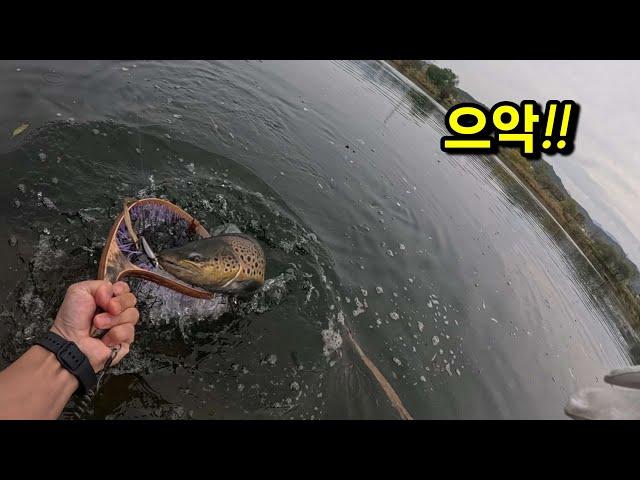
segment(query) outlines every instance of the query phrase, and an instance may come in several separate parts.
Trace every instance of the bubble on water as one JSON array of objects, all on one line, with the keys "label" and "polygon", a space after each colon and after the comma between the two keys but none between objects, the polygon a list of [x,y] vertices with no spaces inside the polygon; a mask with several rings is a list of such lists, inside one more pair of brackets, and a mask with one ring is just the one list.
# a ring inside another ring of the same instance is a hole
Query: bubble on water
[{"label": "bubble on water", "polygon": [[43,152],[40,152],[38,155],[38,156],[41,161],[45,161],[47,158],[47,154]]},{"label": "bubble on water", "polygon": [[389,249],[387,251],[386,249],[386,254],[390,256],[391,257],[395,256],[394,255],[393,251]]},{"label": "bubble on water", "polygon": [[290,384],[290,389],[294,391],[298,391],[300,390],[300,386],[298,382],[296,381],[295,381]]},{"label": "bubble on water", "polygon": [[121,70],[125,72],[130,70],[126,67],[124,65],[123,67],[122,65]]},{"label": "bubble on water", "polygon": [[399,366],[402,366],[402,362],[398,359],[399,358],[393,357],[393,361]]},{"label": "bubble on water", "polygon": [[445,365],[445,368],[447,372],[451,377],[452,375],[452,373],[450,365],[447,362]]},{"label": "bubble on water", "polygon": [[92,129],[92,133],[95,135],[99,135],[100,131],[97,129]]},{"label": "bubble on water", "polygon": [[266,360],[268,364],[275,365],[277,362],[277,355],[275,354],[270,354],[267,358]]},{"label": "bubble on water", "polygon": [[433,336],[432,338],[432,342],[434,346],[438,345],[440,341],[439,337],[437,336]]},{"label": "bubble on water", "polygon": [[344,315],[342,311],[339,311],[337,315],[337,321],[342,325],[346,324],[345,323],[345,320]]},{"label": "bubble on water", "polygon": [[333,352],[339,349],[342,345],[343,340],[339,332],[334,329],[333,321],[329,323],[329,328],[322,330],[321,335],[324,343],[323,350],[324,355],[328,357]]},{"label": "bubble on water", "polygon": [[357,296],[355,299],[355,304],[356,302],[357,309],[353,311],[353,316],[356,317],[361,314],[364,313],[365,309],[365,305],[362,303],[361,303],[359,298]]},{"label": "bubble on water", "polygon": [[194,163],[189,163],[191,164],[186,165],[186,167],[185,167],[190,173],[195,174],[195,167]]},{"label": "bubble on water", "polygon": [[404,244],[400,243],[399,246],[400,250],[405,250],[406,248]]},{"label": "bubble on water", "polygon": [[361,292],[364,297],[367,297],[368,295],[368,291],[366,289],[362,289],[361,287]]},{"label": "bubble on water", "polygon": [[43,197],[42,200],[42,202],[48,209],[57,210],[57,208],[54,202],[48,198],[47,197]]},{"label": "bubble on water", "polygon": [[390,318],[394,320],[398,320],[400,318],[398,313],[394,311],[389,313]]},{"label": "bubble on water", "polygon": [[382,294],[384,291],[382,287],[378,286],[376,288],[376,293],[378,294]]},{"label": "bubble on water", "polygon": [[421,321],[417,321],[417,324],[420,332],[422,332],[424,327],[424,325]]}]

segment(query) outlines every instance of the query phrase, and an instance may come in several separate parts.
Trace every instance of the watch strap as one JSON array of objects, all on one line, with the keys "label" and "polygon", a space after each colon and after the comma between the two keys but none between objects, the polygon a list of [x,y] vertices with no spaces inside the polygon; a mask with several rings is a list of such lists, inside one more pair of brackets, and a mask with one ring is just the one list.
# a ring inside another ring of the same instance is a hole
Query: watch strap
[{"label": "watch strap", "polygon": [[64,338],[52,332],[48,332],[35,343],[54,353],[61,365],[78,379],[79,383],[79,387],[77,393],[84,394],[90,391],[97,383],[97,377],[87,357],[80,350],[75,343]]}]

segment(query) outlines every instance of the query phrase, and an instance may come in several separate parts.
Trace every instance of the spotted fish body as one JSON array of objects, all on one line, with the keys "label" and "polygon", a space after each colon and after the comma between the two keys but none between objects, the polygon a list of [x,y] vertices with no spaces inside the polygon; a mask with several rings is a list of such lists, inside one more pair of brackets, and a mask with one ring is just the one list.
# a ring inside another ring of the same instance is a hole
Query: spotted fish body
[{"label": "spotted fish body", "polygon": [[235,294],[248,293],[262,286],[264,281],[266,263],[263,250],[257,241],[249,235],[238,233],[228,233],[194,241],[177,248],[165,250],[156,256],[161,266],[172,275],[190,284],[215,293]]}]

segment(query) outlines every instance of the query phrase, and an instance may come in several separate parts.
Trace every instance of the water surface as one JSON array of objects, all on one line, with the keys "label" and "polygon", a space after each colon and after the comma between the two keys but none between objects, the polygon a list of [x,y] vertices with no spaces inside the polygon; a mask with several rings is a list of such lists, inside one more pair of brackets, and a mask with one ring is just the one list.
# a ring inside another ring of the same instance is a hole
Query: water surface
[{"label": "water surface", "polygon": [[[346,339],[345,324],[415,418],[562,418],[566,400],[575,389],[598,382],[608,369],[630,364],[631,341],[616,301],[598,275],[544,209],[491,157],[443,155],[438,146],[444,130],[442,110],[382,62],[30,62],[1,62],[0,157],[5,170],[0,191],[1,234],[8,242],[1,252],[5,273],[0,284],[5,302],[0,324],[3,364],[15,357],[51,319],[69,282],[95,277],[104,240],[124,197],[165,196],[211,227],[230,221],[259,239],[268,253],[267,287],[251,300],[217,318],[155,304],[153,289],[141,296],[142,320],[131,355],[111,374],[83,417],[95,418],[397,418],[397,414]],[[31,125],[15,139],[10,133],[24,121]]]}]

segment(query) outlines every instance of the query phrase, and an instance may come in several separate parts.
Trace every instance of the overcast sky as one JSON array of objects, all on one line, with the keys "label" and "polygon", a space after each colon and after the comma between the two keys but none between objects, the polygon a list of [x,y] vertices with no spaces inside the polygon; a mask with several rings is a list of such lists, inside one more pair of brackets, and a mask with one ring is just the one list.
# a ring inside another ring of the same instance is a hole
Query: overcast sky
[{"label": "overcast sky", "polygon": [[434,63],[452,69],[460,79],[459,87],[490,107],[499,101],[508,100],[518,103],[524,99],[534,99],[543,106],[548,99],[575,100],[581,108],[574,153],[569,156],[545,157],[554,167],[569,192],[590,214],[592,218],[618,241],[631,260],[640,268],[640,88],[640,61],[568,61],[494,60],[490,61],[468,60],[441,60]]}]

